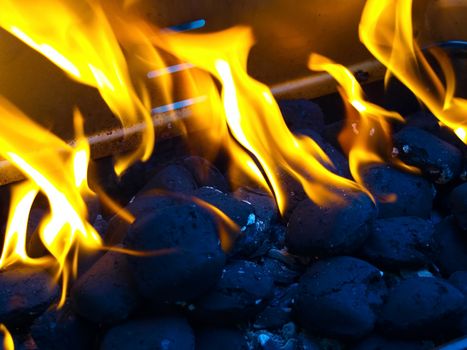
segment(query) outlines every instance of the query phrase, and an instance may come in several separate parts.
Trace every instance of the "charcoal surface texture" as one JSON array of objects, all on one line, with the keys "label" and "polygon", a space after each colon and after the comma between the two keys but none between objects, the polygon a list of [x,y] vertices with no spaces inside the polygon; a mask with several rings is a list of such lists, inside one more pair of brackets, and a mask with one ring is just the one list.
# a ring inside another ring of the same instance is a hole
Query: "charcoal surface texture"
[{"label": "charcoal surface texture", "polygon": [[65,304],[62,309],[51,309],[43,314],[35,320],[31,327],[32,336],[39,349],[58,350],[66,349],[69,350],[74,350],[91,349],[95,339],[95,331],[93,327],[74,313],[69,304]]},{"label": "charcoal surface texture", "polygon": [[102,341],[100,350],[126,350],[130,349],[139,350],[195,350],[195,339],[193,331],[187,321],[183,318],[171,317],[163,318],[143,320],[131,321],[117,326],[109,330],[105,335]]},{"label": "charcoal surface texture", "polygon": [[109,251],[101,258],[84,274],[75,283],[71,291],[71,298],[72,306],[75,312],[88,320],[98,324],[110,324],[125,320],[138,306],[139,296],[135,287],[126,256],[120,252]]},{"label": "charcoal surface texture", "polygon": [[398,218],[377,219],[368,238],[363,245],[360,254],[364,259],[384,270],[391,270],[396,271],[401,269],[418,268],[422,267],[431,263],[434,257],[434,252],[436,244],[434,238],[434,227],[431,221],[426,220],[416,217],[396,217]]},{"label": "charcoal surface texture", "polygon": [[287,229],[286,240],[286,244],[290,252],[297,254],[323,257],[327,256],[345,254],[350,254],[357,250],[365,240],[369,233],[373,222],[376,217],[376,209],[369,197],[361,193],[362,194],[348,195],[342,203],[334,203],[330,206],[320,207],[309,200],[305,200],[300,203],[291,215]]},{"label": "charcoal surface texture", "polygon": [[458,227],[453,216],[449,216],[436,225],[434,237],[437,245],[436,257],[436,261],[441,271],[448,275],[449,275],[457,271],[467,270],[467,238],[463,232]]},{"label": "charcoal surface texture", "polygon": [[[192,203],[188,203],[172,207],[161,209],[155,213],[137,219],[131,227],[126,240],[126,246],[133,250],[151,253],[147,256],[128,256],[137,288],[146,299],[155,303],[182,301],[193,299],[210,289],[220,277],[225,261],[225,255],[221,248],[216,226],[210,213],[206,210]],[[156,253],[162,250],[160,254]]]},{"label": "charcoal surface texture", "polygon": [[242,260],[238,260],[226,265],[223,271],[222,276],[215,287],[202,297],[195,303],[192,311],[195,319],[208,323],[225,324],[233,324],[247,320],[255,315],[265,307],[273,292],[273,281],[265,269],[261,266],[253,262]]},{"label": "charcoal surface texture", "polygon": [[191,156],[184,159],[182,161],[183,166],[191,173],[198,187],[203,187],[207,186],[216,188],[223,192],[227,192],[229,188],[227,181],[220,171],[217,168],[204,158],[195,156]]},{"label": "charcoal surface texture", "polygon": [[378,212],[379,217],[383,218],[405,216],[418,216],[424,218],[429,218],[432,207],[432,203],[434,195],[434,190],[432,184],[422,177],[401,171],[386,165],[378,165],[369,167],[363,171],[363,180],[370,191],[374,195],[377,202]]},{"label": "charcoal surface texture", "polygon": [[237,232],[233,232],[230,239],[234,242],[231,248],[228,252],[229,256],[242,256],[247,257],[254,253],[269,236],[263,221],[258,218],[252,205],[244,201],[237,199],[231,195],[222,192],[212,187],[202,187],[191,193],[196,197],[206,202],[220,210],[232,220],[238,227]]},{"label": "charcoal surface texture", "polygon": [[408,164],[413,165],[420,168],[425,175],[437,183],[444,184],[456,178],[460,175],[462,163],[462,154],[456,147],[438,138],[425,130],[413,127],[406,127],[394,135],[394,144],[398,151],[398,157]]},{"label": "charcoal surface texture", "polygon": [[244,335],[241,331],[235,329],[223,328],[206,328],[196,332],[196,350],[249,350],[247,342]]},{"label": "charcoal surface texture", "polygon": [[380,271],[369,263],[355,258],[342,256],[326,259],[314,263],[302,277],[300,281],[297,301],[294,309],[300,325],[307,330],[314,333],[318,332],[325,336],[341,338],[358,338],[369,334],[373,329],[377,318],[376,312],[382,303],[386,290]]},{"label": "charcoal surface texture", "polygon": [[351,178],[348,161],[342,153],[337,149],[323,139],[320,134],[313,130],[309,129],[302,129],[297,131],[296,130],[296,134],[304,135],[309,137],[319,145],[319,146],[326,154],[332,162],[332,165],[323,162],[323,165],[329,170],[339,175],[347,178]]},{"label": "charcoal surface texture", "polygon": [[169,164],[154,175],[154,177],[142,188],[141,192],[144,193],[155,189],[166,190],[164,191],[186,193],[193,190],[197,187],[195,180],[191,174],[186,168],[181,165],[175,164]]},{"label": "charcoal surface texture", "polygon": [[[133,198],[133,200],[126,206],[125,210],[138,219],[155,212],[163,208],[170,207],[182,203],[183,201],[176,197],[165,195],[158,195],[144,194]],[[114,215],[110,220],[105,236],[105,240],[108,245],[114,245],[122,243],[128,232],[130,225],[131,224],[119,215]]]},{"label": "charcoal surface texture", "polygon": [[450,198],[450,205],[452,213],[455,216],[457,223],[462,230],[467,231],[467,182],[455,188],[451,193]]},{"label": "charcoal surface texture", "polygon": [[399,340],[388,338],[381,336],[375,335],[367,338],[357,344],[350,349],[355,350],[431,350],[434,348],[434,344],[429,341],[405,340]]},{"label": "charcoal surface texture", "polygon": [[279,106],[287,126],[292,130],[305,129],[312,129],[320,133],[324,128],[324,116],[319,106],[311,101],[303,99],[297,99],[295,100],[283,100],[279,101]]},{"label": "charcoal surface texture", "polygon": [[456,288],[442,279],[431,277],[412,277],[402,281],[390,291],[381,312],[381,316],[379,323],[381,331],[391,335],[411,337],[418,338],[444,336],[455,329],[461,315],[464,304],[464,295]]},{"label": "charcoal surface texture", "polygon": [[295,283],[285,288],[275,288],[274,295],[264,310],[259,313],[255,319],[254,328],[259,329],[277,329],[281,327],[292,320],[292,309],[298,294],[298,283]]},{"label": "charcoal surface texture", "polygon": [[4,270],[0,272],[0,322],[12,326],[19,326],[29,322],[44,312],[59,296],[59,289],[51,276],[41,269],[30,267],[15,267]]}]

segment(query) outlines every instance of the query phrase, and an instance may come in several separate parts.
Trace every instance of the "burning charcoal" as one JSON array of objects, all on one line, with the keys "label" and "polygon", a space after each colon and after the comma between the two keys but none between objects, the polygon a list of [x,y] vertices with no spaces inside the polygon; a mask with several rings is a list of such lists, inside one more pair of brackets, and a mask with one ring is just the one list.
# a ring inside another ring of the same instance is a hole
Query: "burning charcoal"
[{"label": "burning charcoal", "polygon": [[317,332],[326,336],[342,338],[358,338],[370,333],[374,326],[376,320],[375,309],[382,304],[382,298],[386,290],[381,273],[378,269],[366,262],[352,257],[337,257],[319,261],[311,266],[300,281],[297,301],[294,308],[297,317],[302,327],[311,332]]},{"label": "burning charcoal", "polygon": [[126,350],[130,349],[139,350],[151,350],[155,349],[166,350],[195,350],[195,340],[193,332],[186,320],[182,318],[171,317],[163,318],[143,320],[138,320],[130,321],[112,328],[106,333],[102,341],[100,350]]},{"label": "burning charcoal", "polygon": [[379,350],[377,349],[386,350],[431,350],[434,348],[434,344],[430,341],[402,340],[388,339],[382,336],[374,335],[367,338],[355,345],[351,350]]},{"label": "burning charcoal", "polygon": [[211,214],[207,210],[192,203],[188,203],[161,209],[154,213],[137,219],[130,228],[126,241],[127,247],[133,250],[156,254],[147,256],[128,256],[137,287],[143,296],[153,303],[183,301],[193,299],[210,289],[220,277],[225,261],[225,256],[221,248],[218,236],[217,229]]},{"label": "burning charcoal", "polygon": [[46,312],[35,320],[31,327],[33,339],[40,349],[57,350],[67,349],[68,350],[79,350],[92,348],[94,337],[93,328],[85,321],[74,314],[68,304],[65,304],[62,309],[58,310],[54,308]]},{"label": "burning charcoal", "polygon": [[294,100],[283,100],[279,101],[279,106],[285,121],[290,130],[307,129],[312,129],[321,132],[324,128],[324,116],[319,106],[311,101],[303,99],[298,99]]},{"label": "burning charcoal", "polygon": [[156,175],[142,188],[140,192],[143,193],[156,189],[172,192],[186,193],[194,190],[197,186],[193,177],[187,169],[181,165],[174,164],[170,164],[165,167],[156,173]]},{"label": "burning charcoal", "polygon": [[461,319],[459,323],[459,329],[463,335],[467,334],[467,271],[458,271],[454,273],[449,277],[449,282],[463,293],[464,297],[464,304],[463,311]]},{"label": "burning charcoal", "polygon": [[286,245],[291,253],[305,255],[322,257],[326,256],[344,254],[350,254],[360,247],[367,237],[372,224],[376,216],[376,211],[374,206],[369,197],[362,193],[349,196],[343,199],[342,203],[334,203],[327,206],[319,206],[308,200],[302,201],[293,212],[288,224],[286,238]]},{"label": "burning charcoal", "polygon": [[126,256],[121,253],[109,251],[101,258],[85,273],[76,281],[71,291],[71,296],[72,306],[76,313],[90,321],[96,323],[110,324],[124,320],[134,311],[138,304],[138,296],[134,286],[127,262]]},{"label": "burning charcoal", "polygon": [[431,212],[434,193],[433,187],[428,181],[421,177],[413,174],[406,173],[386,165],[369,166],[363,173],[363,179],[366,185],[374,196],[377,202],[379,217],[384,218],[404,216],[416,216],[424,218],[429,218]]},{"label": "burning charcoal", "polygon": [[299,130],[295,133],[307,136],[313,139],[326,154],[332,162],[334,166],[324,164],[327,169],[333,172],[342,177],[351,178],[348,161],[342,153],[327,142],[319,135],[316,131],[307,129],[309,130]]},{"label": "burning charcoal", "polygon": [[458,177],[461,171],[462,155],[458,149],[450,144],[440,139],[428,132],[418,128],[412,127],[407,127],[394,135],[394,144],[398,151],[398,156],[406,163],[420,168],[424,174],[437,183],[444,184]]},{"label": "burning charcoal", "polygon": [[227,192],[229,188],[227,181],[220,171],[210,163],[210,162],[203,158],[195,156],[185,158],[182,162],[183,166],[185,166],[192,175],[198,186],[198,187],[202,187],[207,186],[216,188],[221,191]]},{"label": "burning charcoal", "polygon": [[397,270],[407,268],[415,268],[422,267],[430,263],[433,256],[434,244],[434,227],[431,222],[417,217],[400,217],[396,218],[392,218],[376,220],[373,229],[360,252],[361,256],[366,260],[384,270]]},{"label": "burning charcoal", "polygon": [[437,252],[436,260],[439,267],[443,272],[449,275],[457,271],[467,270],[467,240],[465,236],[456,225],[454,217],[451,216],[446,218],[436,226],[434,237],[437,244]]},{"label": "burning charcoal", "polygon": [[268,227],[276,220],[278,214],[276,205],[274,199],[269,195],[265,193],[255,189],[242,187],[238,189],[234,192],[234,197],[240,200],[248,203],[252,205],[256,214],[262,222],[264,222],[265,226]]},{"label": "burning charcoal", "polygon": [[392,335],[412,337],[426,337],[427,333],[432,338],[443,335],[454,329],[459,319],[464,303],[464,296],[460,291],[448,283],[441,279],[432,277],[413,277],[402,281],[392,289],[389,293],[386,301],[382,308],[379,323],[382,331],[388,334]]},{"label": "burning charcoal", "polygon": [[250,342],[250,348],[254,349],[263,350],[297,350],[297,343],[298,343],[296,339],[285,339],[281,334],[277,334],[264,330],[263,330],[252,333],[249,334]]},{"label": "burning charcoal", "polygon": [[269,272],[269,274],[273,279],[275,283],[289,285],[296,281],[300,274],[300,270],[293,270],[287,267],[284,263],[279,260],[265,257],[263,263],[264,268]]},{"label": "burning charcoal", "polygon": [[221,278],[215,287],[195,303],[192,312],[197,319],[210,323],[228,323],[233,324],[244,321],[254,316],[265,307],[273,291],[273,281],[266,270],[261,266],[249,261],[235,261],[230,264],[226,265],[223,271]]},{"label": "burning charcoal", "polygon": [[0,323],[17,326],[27,323],[43,313],[58,297],[59,293],[59,289],[51,276],[43,270],[39,268],[27,267],[15,267],[0,271]]},{"label": "burning charcoal", "polygon": [[286,288],[274,288],[274,295],[266,308],[257,315],[253,327],[256,329],[277,329],[281,327],[292,320],[292,310],[298,291],[298,284],[296,283]]},{"label": "burning charcoal", "polygon": [[244,335],[239,331],[235,329],[223,328],[207,328],[196,332],[196,350],[247,350],[249,349]]},{"label": "burning charcoal", "polygon": [[467,182],[455,188],[451,193],[450,198],[450,205],[452,213],[455,216],[457,223],[461,229],[467,231]]},{"label": "burning charcoal", "polygon": [[[323,349],[319,346],[318,342],[313,339],[311,339],[308,335],[304,333],[300,333],[298,336],[298,350],[318,350]],[[337,347],[336,350],[338,349]]]},{"label": "burning charcoal", "polygon": [[239,226],[240,230],[239,234],[235,241],[233,247],[229,253],[230,256],[238,256],[249,257],[255,252],[268,237],[268,233],[264,224],[256,215],[254,208],[247,202],[238,200],[232,196],[224,193],[214,188],[208,187],[202,187],[191,193],[196,197],[212,205],[220,210]]},{"label": "burning charcoal", "polygon": [[[155,212],[160,209],[173,206],[183,202],[182,200],[175,198],[177,197],[148,195],[141,195],[136,197],[124,208],[136,218],[141,218]],[[105,240],[108,245],[114,245],[122,243],[128,232],[130,224],[121,217],[116,215],[110,219],[105,236]]]}]

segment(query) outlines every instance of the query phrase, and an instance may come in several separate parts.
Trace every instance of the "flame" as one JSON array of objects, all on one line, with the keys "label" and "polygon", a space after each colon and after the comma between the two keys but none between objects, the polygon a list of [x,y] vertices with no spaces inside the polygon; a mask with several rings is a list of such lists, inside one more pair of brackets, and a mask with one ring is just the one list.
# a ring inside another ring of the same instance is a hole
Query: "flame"
[{"label": "flame", "polygon": [[[13,190],[10,214],[8,221],[4,248],[0,260],[0,269],[17,262],[33,265],[50,266],[56,268],[56,275],[62,279],[62,295],[59,305],[63,304],[66,294],[67,284],[70,277],[76,270],[76,255],[79,246],[96,249],[100,248],[102,244],[100,236],[87,221],[87,210],[84,197],[93,195],[87,184],[86,177],[89,158],[89,146],[82,132],[82,120],[79,113],[75,112],[75,125],[77,129],[77,139],[74,148],[30,120],[6,100],[0,99],[0,155],[24,173],[29,181],[16,185]],[[30,258],[25,250],[26,232],[26,223],[31,206],[39,190],[48,198],[51,213],[40,223],[39,234],[41,241],[52,257],[38,258]]]},{"label": "flame", "polygon": [[328,170],[324,165],[332,165],[331,161],[315,142],[311,138],[294,136],[287,127],[271,92],[268,87],[250,77],[247,72],[247,62],[248,54],[253,44],[253,37],[250,29],[246,27],[236,27],[220,32],[209,34],[172,34],[158,37],[155,44],[184,60],[209,73],[221,83],[222,89],[220,100],[216,89],[210,89],[209,99],[213,107],[212,124],[218,126],[217,135],[209,134],[209,144],[221,143],[227,147],[236,166],[266,188],[270,188],[275,197],[281,212],[287,207],[287,194],[281,179],[281,174],[288,174],[300,182],[308,196],[317,203],[331,202],[342,198],[336,194],[335,189],[349,189],[358,190],[362,188],[354,182],[339,176]]},{"label": "flame", "polygon": [[363,11],[359,29],[360,40],[375,57],[388,68],[389,72],[396,77],[412,91],[430,110],[442,123],[454,130],[455,134],[465,143],[467,143],[467,100],[454,96],[455,88],[455,79],[453,70],[447,58],[435,52],[435,56],[442,69],[446,81],[444,85],[427,60],[419,46],[413,39],[412,16],[412,0],[368,0]]},{"label": "flame", "polygon": [[[36,2],[25,0],[1,0],[0,26],[46,57],[77,81],[97,88],[101,95],[112,111],[120,120],[125,130],[138,123],[145,123],[149,126],[144,128],[140,145],[131,155],[119,156],[115,166],[116,173],[120,174],[137,159],[147,160],[152,152],[154,144],[154,132],[147,95],[141,81],[136,74],[130,74],[130,67],[122,51],[122,47],[134,53],[134,57],[143,52],[142,57],[156,66],[163,66],[163,61],[149,43],[149,39],[144,37],[132,21],[122,19],[122,9],[112,5],[111,10],[105,8],[97,1],[86,1],[64,0],[60,1],[48,0]],[[165,79],[162,84],[168,84]]]},{"label": "flame", "polygon": [[[371,164],[386,163],[391,162],[410,171],[416,171],[416,169],[406,165],[391,156],[392,149],[390,119],[404,121],[403,117],[399,113],[387,110],[379,106],[365,100],[364,93],[358,82],[352,73],[345,67],[323,56],[316,54],[311,54],[308,65],[311,70],[320,71],[325,71],[331,75],[339,84],[339,90],[343,98],[354,110],[348,108],[347,118],[347,126],[338,138],[348,153],[350,170],[353,177],[358,183],[364,186],[364,182],[361,175],[362,169]],[[358,118],[355,117],[355,111],[358,112]]]},{"label": "flame", "polygon": [[14,342],[12,337],[8,329],[2,324],[0,324],[0,333],[4,334],[3,335],[3,345],[2,349],[7,350],[14,350]]}]

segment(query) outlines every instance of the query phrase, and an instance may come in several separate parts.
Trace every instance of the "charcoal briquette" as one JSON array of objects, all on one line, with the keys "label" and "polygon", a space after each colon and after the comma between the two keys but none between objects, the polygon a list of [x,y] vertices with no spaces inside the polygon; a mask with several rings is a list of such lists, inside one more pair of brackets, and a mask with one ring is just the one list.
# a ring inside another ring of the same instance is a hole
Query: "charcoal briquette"
[{"label": "charcoal briquette", "polygon": [[411,173],[404,172],[387,165],[376,165],[365,168],[361,175],[366,186],[374,197],[377,203],[379,217],[383,218],[407,216],[418,216],[424,218],[429,218],[431,212],[434,195],[434,189],[431,183],[422,177]]},{"label": "charcoal briquette", "polygon": [[377,268],[366,262],[352,257],[342,256],[321,260],[311,265],[307,272],[303,275],[299,283],[298,296],[294,308],[296,317],[299,323],[305,330],[325,336],[340,338],[360,338],[370,333],[373,329],[377,318],[376,314],[383,301],[386,290],[381,273]]},{"label": "charcoal briquette", "polygon": [[147,182],[141,190],[140,193],[144,193],[148,191],[157,190],[162,190],[170,192],[181,193],[187,193],[198,187],[192,175],[184,166],[176,164],[170,164],[160,170]]},{"label": "charcoal briquette", "polygon": [[52,276],[40,268],[30,267],[12,267],[4,270],[0,271],[0,322],[8,325],[19,326],[27,323],[33,320],[44,312],[59,296],[59,289]]},{"label": "charcoal briquette", "polygon": [[436,263],[443,273],[449,275],[457,271],[467,270],[467,238],[463,232],[458,227],[453,216],[449,216],[436,225],[434,237],[437,245],[436,254]]},{"label": "charcoal briquette", "polygon": [[56,350],[60,350],[64,349],[71,350],[91,349],[95,340],[96,331],[94,327],[74,313],[68,303],[59,309],[55,307],[47,311],[35,320],[31,327],[31,333],[33,338],[39,349]]},{"label": "charcoal briquette", "polygon": [[368,238],[362,246],[359,255],[364,259],[384,270],[389,270],[396,271],[401,269],[420,268],[428,265],[433,261],[435,247],[434,234],[434,227],[432,222],[418,217],[398,217],[396,218],[378,219],[375,222]]},{"label": "charcoal briquette", "polygon": [[[161,209],[183,203],[184,201],[176,197],[165,195],[147,194],[143,194],[133,198],[133,199],[125,208],[126,211],[133,215],[135,219],[142,218]],[[109,221],[107,229],[104,238],[106,243],[111,246],[122,243],[127,234],[130,225],[131,224],[119,215],[115,214]]]},{"label": "charcoal briquette", "polygon": [[215,287],[197,301],[191,311],[195,319],[208,323],[225,324],[234,324],[248,320],[264,309],[272,295],[273,291],[273,281],[266,270],[261,266],[253,262],[242,260],[233,261],[225,266],[220,279]]},{"label": "charcoal briquette", "polygon": [[376,215],[376,209],[370,198],[363,193],[347,195],[341,202],[320,206],[307,199],[301,202],[294,211],[291,216],[288,224],[286,236],[286,245],[291,253],[296,254],[319,257],[346,254],[350,254],[356,251],[367,238]]},{"label": "charcoal briquette", "polygon": [[154,213],[138,218],[131,226],[125,241],[126,247],[133,250],[147,253],[147,256],[128,256],[135,283],[140,293],[148,300],[153,303],[184,301],[192,299],[202,294],[211,288],[220,277],[226,259],[221,247],[216,226],[211,213],[193,203],[188,203],[160,209]]},{"label": "charcoal briquette", "polygon": [[355,350],[432,350],[434,346],[433,342],[429,341],[407,340],[388,338],[378,335],[372,335],[359,342],[353,347],[350,349]]},{"label": "charcoal briquette", "polygon": [[410,165],[416,166],[422,170],[423,174],[435,182],[440,184],[444,184],[456,178],[460,175],[462,163],[462,155],[459,149],[428,132],[422,129],[411,127],[406,127],[394,135],[394,145],[398,151],[398,157],[403,161]]},{"label": "charcoal briquette", "polygon": [[198,187],[203,187],[207,186],[216,188],[221,191],[226,192],[228,191],[229,187],[227,180],[217,168],[207,160],[201,157],[195,156],[191,156],[182,160],[183,166],[190,172],[194,179]]},{"label": "charcoal briquette", "polygon": [[278,102],[282,114],[289,129],[293,131],[300,129],[312,129],[321,132],[324,128],[324,115],[319,106],[310,100],[302,99],[296,99],[292,100],[282,100]]},{"label": "charcoal briquette", "polygon": [[113,251],[109,251],[103,256],[87,271],[75,282],[71,291],[71,300],[72,306],[76,313],[88,320],[97,324],[111,324],[125,320],[135,310],[138,305],[139,297],[135,288],[129,268],[126,256],[121,253]]},{"label": "charcoal briquette", "polygon": [[264,223],[256,214],[255,210],[252,205],[244,201],[236,199],[234,196],[222,192],[212,187],[202,187],[192,192],[192,195],[210,204],[220,210],[232,220],[238,227],[238,231],[232,233],[233,246],[228,252],[228,256],[248,257],[255,253],[262,244],[268,237],[268,230]]},{"label": "charcoal briquette", "polygon": [[141,350],[195,350],[195,339],[193,330],[185,319],[177,317],[167,317],[165,318],[139,320],[132,320],[114,327],[107,331],[103,338],[100,348],[102,350],[126,350],[130,349]]},{"label": "charcoal briquette", "polygon": [[454,332],[461,315],[465,300],[463,293],[447,282],[439,278],[431,277],[412,277],[402,281],[388,292],[388,296],[382,308],[380,318],[378,322],[382,332],[392,336],[420,338],[424,339],[428,335],[431,339]]},{"label": "charcoal briquette", "polygon": [[205,328],[203,329],[197,330],[195,334],[196,338],[196,350],[249,350],[249,348],[245,336],[241,331],[234,328]]},{"label": "charcoal briquette", "polygon": [[456,219],[457,223],[462,230],[467,231],[467,183],[463,183],[465,184],[460,185],[453,189],[450,195],[450,206],[452,213]]}]

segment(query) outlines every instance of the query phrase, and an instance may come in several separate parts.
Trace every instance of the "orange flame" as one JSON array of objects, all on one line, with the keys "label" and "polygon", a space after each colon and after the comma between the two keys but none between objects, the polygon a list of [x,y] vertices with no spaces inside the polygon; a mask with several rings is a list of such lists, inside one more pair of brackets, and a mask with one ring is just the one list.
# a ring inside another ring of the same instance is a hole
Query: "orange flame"
[{"label": "orange flame", "polygon": [[14,350],[14,342],[12,337],[10,333],[6,327],[2,324],[0,324],[0,333],[4,334],[3,335],[3,348],[1,349],[8,350]]},{"label": "orange flame", "polygon": [[[101,247],[101,237],[87,221],[87,209],[83,197],[92,195],[86,180],[89,157],[89,147],[82,132],[81,117],[79,113],[75,112],[75,124],[77,128],[77,140],[75,147],[71,147],[63,141],[31,121],[12,105],[2,99],[0,103],[0,112],[3,116],[0,120],[0,154],[24,173],[28,180],[24,183],[14,186],[10,214],[8,222],[4,248],[0,260],[0,269],[17,262],[34,265],[39,264],[51,265],[57,269],[57,276],[62,278],[62,296],[59,304],[63,305],[67,284],[76,267],[69,259],[75,260],[71,255],[76,254],[79,246],[96,249]],[[52,257],[35,259],[28,257],[25,247],[26,233],[26,223],[32,203],[39,190],[47,197],[50,207],[50,213],[40,225],[39,236]]]},{"label": "orange flame", "polygon": [[236,166],[266,188],[270,187],[276,198],[279,208],[283,213],[287,204],[287,194],[280,177],[282,173],[289,174],[300,182],[308,196],[316,202],[321,203],[341,199],[334,191],[336,188],[361,189],[358,185],[329,171],[324,165],[332,165],[331,160],[311,138],[294,136],[287,127],[269,88],[247,75],[247,57],[253,42],[253,37],[250,29],[245,27],[235,27],[221,32],[210,34],[170,34],[162,37],[155,43],[180,58],[212,74],[222,84],[221,106],[215,104],[218,99],[215,88],[210,90],[210,100],[216,113],[214,124],[223,124],[223,140],[209,140],[214,144],[222,142],[228,146]]},{"label": "orange flame", "polygon": [[[130,75],[130,68],[123,53],[121,46],[136,53],[133,56],[138,57],[137,53],[144,52],[144,59],[150,59],[153,65],[162,65],[162,61],[147,39],[143,37],[136,26],[120,18],[121,14],[117,11],[117,7],[111,11],[106,10],[96,1],[82,1],[66,0],[58,1],[48,0],[37,2],[25,0],[1,0],[0,26],[46,57],[77,81],[97,88],[105,101],[124,126],[124,130],[144,121],[148,127],[144,128],[140,145],[133,153],[127,156],[120,156],[114,169],[119,174],[135,161],[140,159],[145,160],[149,158],[154,146],[154,131],[148,103],[141,79],[137,80],[136,74]],[[118,29],[120,41],[113,26]],[[134,82],[141,91],[138,93]],[[109,18],[109,14],[113,14],[113,18]]]},{"label": "orange flame", "polygon": [[359,29],[360,40],[377,59],[387,67],[389,71],[411,90],[431,111],[441,122],[452,129],[463,142],[467,144],[467,100],[454,96],[455,82],[453,71],[448,60],[444,59],[439,61],[446,79],[446,85],[443,84],[430,65],[419,46],[413,39],[412,16],[412,0],[368,0],[363,11]]},{"label": "orange flame", "polygon": [[[334,62],[327,58],[317,54],[311,54],[309,61],[309,69],[317,71],[327,71],[340,85],[339,90],[343,98],[354,110],[348,109],[347,118],[348,116],[347,127],[341,134],[339,139],[348,152],[350,170],[353,177],[358,183],[364,186],[363,180],[361,176],[361,171],[366,165],[391,162],[410,171],[416,171],[416,169],[408,166],[396,159],[391,159],[390,155],[392,150],[391,141],[391,128],[389,122],[390,119],[405,121],[397,112],[388,111],[381,107],[365,100],[363,90],[354,76],[347,68]],[[355,111],[358,112],[359,118],[351,118],[355,115]]]}]

